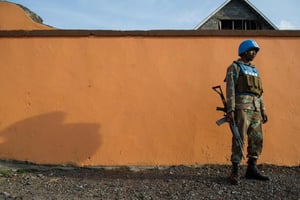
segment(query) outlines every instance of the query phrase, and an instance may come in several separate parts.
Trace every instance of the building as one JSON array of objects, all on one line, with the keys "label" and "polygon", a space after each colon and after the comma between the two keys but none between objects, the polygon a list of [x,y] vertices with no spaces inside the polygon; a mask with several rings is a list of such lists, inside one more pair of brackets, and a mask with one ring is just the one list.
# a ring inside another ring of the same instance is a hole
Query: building
[{"label": "building", "polygon": [[247,0],[228,0],[223,4],[216,10],[199,24],[195,29],[198,30],[278,30],[278,28],[265,16],[252,4]]}]

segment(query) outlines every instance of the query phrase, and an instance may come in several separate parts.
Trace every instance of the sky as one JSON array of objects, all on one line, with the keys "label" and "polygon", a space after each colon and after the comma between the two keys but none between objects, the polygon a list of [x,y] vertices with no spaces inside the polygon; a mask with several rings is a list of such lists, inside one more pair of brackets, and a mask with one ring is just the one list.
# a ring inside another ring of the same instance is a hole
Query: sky
[{"label": "sky", "polygon": [[[175,30],[182,29],[184,30],[193,29],[203,21],[207,17],[224,3],[227,0],[8,0],[8,1],[20,4],[30,9],[43,19],[43,23],[61,29],[78,29],[101,30],[163,30],[168,29]],[[261,13],[280,29],[285,30],[300,30],[300,0],[249,0]]]}]

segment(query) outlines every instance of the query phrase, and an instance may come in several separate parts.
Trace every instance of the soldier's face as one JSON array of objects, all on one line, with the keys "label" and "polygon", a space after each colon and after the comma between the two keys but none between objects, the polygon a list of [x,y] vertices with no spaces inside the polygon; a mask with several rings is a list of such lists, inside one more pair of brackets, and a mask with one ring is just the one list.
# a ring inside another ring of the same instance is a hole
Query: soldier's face
[{"label": "soldier's face", "polygon": [[245,58],[249,61],[252,61],[255,57],[257,53],[258,52],[254,49],[252,49],[248,50],[245,54]]}]

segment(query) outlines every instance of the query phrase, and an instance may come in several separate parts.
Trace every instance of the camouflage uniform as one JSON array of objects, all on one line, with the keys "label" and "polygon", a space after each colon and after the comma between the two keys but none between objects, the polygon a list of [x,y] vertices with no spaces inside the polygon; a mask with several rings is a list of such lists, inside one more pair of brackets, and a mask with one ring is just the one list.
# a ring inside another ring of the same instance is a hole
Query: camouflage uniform
[{"label": "camouflage uniform", "polygon": [[[227,108],[227,112],[231,112],[234,111],[236,124],[237,124],[243,142],[246,134],[248,136],[248,140],[247,157],[257,159],[261,153],[263,144],[262,121],[261,111],[266,109],[265,108],[263,100],[261,96],[248,93],[244,93],[236,94],[236,84],[241,72],[241,68],[234,62],[228,67],[226,77],[226,86]],[[242,159],[242,153],[240,149],[236,144],[233,138],[232,141],[232,148],[231,163],[240,163]],[[242,62],[240,59],[236,62]],[[250,66],[256,69],[254,65]]]}]

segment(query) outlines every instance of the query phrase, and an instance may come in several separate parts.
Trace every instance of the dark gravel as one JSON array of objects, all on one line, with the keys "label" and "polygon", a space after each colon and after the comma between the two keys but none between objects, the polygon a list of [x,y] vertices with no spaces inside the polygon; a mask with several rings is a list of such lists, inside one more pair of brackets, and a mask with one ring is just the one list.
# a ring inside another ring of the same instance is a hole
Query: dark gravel
[{"label": "dark gravel", "polygon": [[[1,170],[0,181],[0,199],[89,199],[198,199],[248,199],[262,199],[275,200],[283,199],[300,200],[300,167],[287,167],[268,165],[258,165],[259,170],[266,175],[270,176],[271,181],[265,182],[249,180],[242,177],[239,186],[230,185],[228,178],[231,168],[229,165],[206,165],[194,167],[177,166],[161,168],[157,168],[133,170],[125,167],[115,169],[93,168],[60,168],[54,167],[34,168],[25,168]],[[241,166],[241,174],[244,174],[246,166]]]}]

